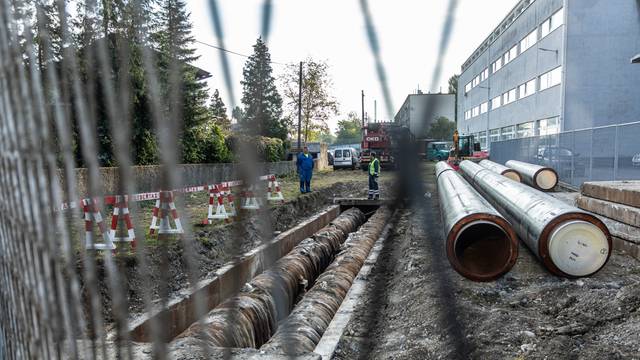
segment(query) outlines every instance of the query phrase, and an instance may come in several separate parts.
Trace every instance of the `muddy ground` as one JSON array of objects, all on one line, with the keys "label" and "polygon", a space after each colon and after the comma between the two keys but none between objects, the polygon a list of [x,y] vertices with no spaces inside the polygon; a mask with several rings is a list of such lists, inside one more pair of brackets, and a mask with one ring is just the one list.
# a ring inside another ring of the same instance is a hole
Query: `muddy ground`
[{"label": "muddy ground", "polygon": [[[234,254],[242,254],[258,246],[264,241],[270,240],[276,233],[289,229],[332,203],[333,197],[357,197],[366,196],[367,188],[367,175],[358,170],[352,171],[340,171],[315,174],[312,184],[314,191],[309,194],[299,195],[297,179],[293,177],[281,179],[281,186],[286,200],[284,204],[273,205],[265,212],[250,214],[246,212],[243,220],[232,223],[201,226],[198,221],[206,214],[206,194],[197,194],[190,197],[183,206],[189,211],[194,239],[193,243],[195,256],[186,257],[184,243],[178,236],[161,239],[147,238],[146,257],[149,267],[147,280],[143,275],[135,254],[131,252],[119,252],[115,258],[121,280],[121,290],[127,299],[128,315],[133,316],[145,312],[143,296],[146,287],[155,301],[161,298],[161,293],[170,299],[188,288],[188,264],[195,268],[198,279],[205,279],[233,258]],[[107,285],[106,272],[102,257],[97,257],[98,289],[100,293],[103,317],[108,325],[114,320],[111,298],[111,291]],[[85,297],[84,312],[88,319],[89,309],[87,290],[83,283],[83,293]],[[83,263],[80,259],[77,264],[78,274],[82,273]],[[148,222],[146,210],[140,223],[144,224]]]},{"label": "muddy ground", "polygon": [[404,210],[370,276],[367,293],[344,333],[334,359],[446,359],[453,358],[498,359],[640,359],[640,263],[626,254],[615,252],[604,269],[592,277],[576,280],[563,279],[549,274],[526,247],[521,246],[518,262],[511,272],[497,281],[489,283],[474,283],[462,277],[452,270],[443,253],[443,236],[433,171],[426,171],[426,190],[432,195],[420,200],[422,208]]}]

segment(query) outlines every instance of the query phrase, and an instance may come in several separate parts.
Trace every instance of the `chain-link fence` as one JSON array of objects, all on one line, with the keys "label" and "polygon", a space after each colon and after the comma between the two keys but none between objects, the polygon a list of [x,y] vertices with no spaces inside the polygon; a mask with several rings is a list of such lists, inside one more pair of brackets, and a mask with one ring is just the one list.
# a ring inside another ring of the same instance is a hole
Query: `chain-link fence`
[{"label": "chain-link fence", "polygon": [[491,157],[495,162],[504,163],[509,160],[518,160],[552,167],[557,171],[562,182],[575,186],[579,186],[586,181],[630,180],[640,178],[640,122],[629,123],[581,130],[569,131],[552,135],[513,139],[491,143]]}]

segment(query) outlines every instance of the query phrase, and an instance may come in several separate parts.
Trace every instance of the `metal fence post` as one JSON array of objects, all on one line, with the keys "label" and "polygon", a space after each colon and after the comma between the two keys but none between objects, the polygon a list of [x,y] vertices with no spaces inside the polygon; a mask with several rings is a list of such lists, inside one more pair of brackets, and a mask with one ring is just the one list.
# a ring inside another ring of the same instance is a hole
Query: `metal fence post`
[{"label": "metal fence post", "polygon": [[619,131],[619,127],[617,124],[615,127],[614,152],[614,166],[613,181],[617,180],[618,176],[618,160],[619,155],[618,144]]}]

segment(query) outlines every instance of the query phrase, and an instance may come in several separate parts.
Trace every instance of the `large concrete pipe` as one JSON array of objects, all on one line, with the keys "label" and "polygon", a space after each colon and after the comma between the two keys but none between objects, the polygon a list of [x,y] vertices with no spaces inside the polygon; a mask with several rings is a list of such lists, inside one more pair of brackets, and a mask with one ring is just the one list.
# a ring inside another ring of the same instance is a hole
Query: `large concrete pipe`
[{"label": "large concrete pipe", "polygon": [[517,171],[522,177],[525,183],[537,189],[544,191],[551,191],[558,183],[558,176],[555,170],[551,168],[514,160],[510,160],[505,163],[507,167]]},{"label": "large concrete pipe", "polygon": [[518,171],[500,164],[494,162],[489,160],[483,160],[478,164],[481,166],[494,172],[504,176],[518,182],[522,182],[522,178]]},{"label": "large concrete pipe", "polygon": [[494,280],[509,271],[515,263],[518,255],[518,243],[517,236],[509,223],[482,196],[445,162],[439,162],[436,166],[437,183],[444,229],[446,236],[446,246],[447,256],[454,269],[463,276],[474,281],[489,281]]},{"label": "large concrete pipe", "polygon": [[541,260],[547,269],[557,275],[569,277],[579,277],[592,275],[601,269],[609,259],[612,247],[611,235],[604,223],[591,214],[569,205],[549,195],[531,188],[523,184],[511,181],[470,161],[463,161],[460,166],[461,171],[480,192],[509,220],[518,235],[525,243]]}]

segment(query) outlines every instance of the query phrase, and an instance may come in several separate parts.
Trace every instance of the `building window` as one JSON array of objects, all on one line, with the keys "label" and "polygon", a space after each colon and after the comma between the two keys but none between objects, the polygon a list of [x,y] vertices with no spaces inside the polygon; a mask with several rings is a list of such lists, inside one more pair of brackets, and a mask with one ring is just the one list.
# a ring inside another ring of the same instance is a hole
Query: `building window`
[{"label": "building window", "polygon": [[490,141],[491,143],[495,142],[500,141],[500,129],[492,129],[494,130],[490,130]]},{"label": "building window", "polygon": [[540,91],[542,91],[557,85],[561,84],[562,79],[562,66],[559,67],[548,72],[540,76]]},{"label": "building window", "polygon": [[517,137],[520,138],[531,137],[535,135],[534,122],[532,121],[533,122],[529,122],[517,125]]},{"label": "building window", "polygon": [[537,40],[537,36],[538,32],[537,28],[534,30],[525,37],[520,43],[520,52],[521,54],[536,44]]},{"label": "building window", "polygon": [[471,110],[467,110],[466,112],[465,110],[464,116],[465,120],[469,120],[471,117]]},{"label": "building window", "polygon": [[491,106],[492,110],[498,109],[501,105],[501,96],[499,95],[491,100]]},{"label": "building window", "polygon": [[560,9],[549,18],[542,23],[541,28],[541,38],[543,38],[563,24],[564,18],[564,9]]},{"label": "building window", "polygon": [[465,87],[465,93],[468,93],[472,88],[472,83],[470,82],[466,84]]},{"label": "building window", "polygon": [[559,117],[553,117],[553,118],[538,120],[538,134],[541,136],[554,135],[559,133],[560,129],[560,124]]},{"label": "building window", "polygon": [[501,130],[501,140],[509,140],[514,138],[515,136],[515,126],[506,126],[508,127],[503,127]]},{"label": "building window", "polygon": [[480,113],[483,114],[487,112],[488,110],[488,102],[487,102],[480,104]]},{"label": "building window", "polygon": [[515,101],[516,99],[516,90],[515,88],[511,90],[507,92],[506,92],[502,95],[503,99],[502,104],[505,105],[509,104]]},{"label": "building window", "polygon": [[502,62],[502,57],[499,57],[492,65],[492,73],[495,73],[502,68],[503,63]]},{"label": "building window", "polygon": [[519,98],[521,99],[529,96],[534,94],[536,90],[536,79],[532,80],[519,86]]},{"label": "building window", "polygon": [[481,82],[487,79],[489,75],[489,70],[490,69],[486,68],[482,71],[480,80]]},{"label": "building window", "polygon": [[519,45],[515,44],[510,50],[504,54],[504,65],[508,64],[510,62],[516,58],[518,54],[518,50],[517,46]]},{"label": "building window", "polygon": [[479,106],[475,106],[472,110],[472,117],[475,117],[479,115],[480,108]]},{"label": "building window", "polygon": [[479,133],[478,138],[479,144],[480,142],[481,149],[486,149],[487,147],[487,135],[486,131],[483,131]]},{"label": "building window", "polygon": [[479,75],[474,78],[472,83],[472,87],[474,87],[478,86],[481,80],[480,79],[480,75]]}]

